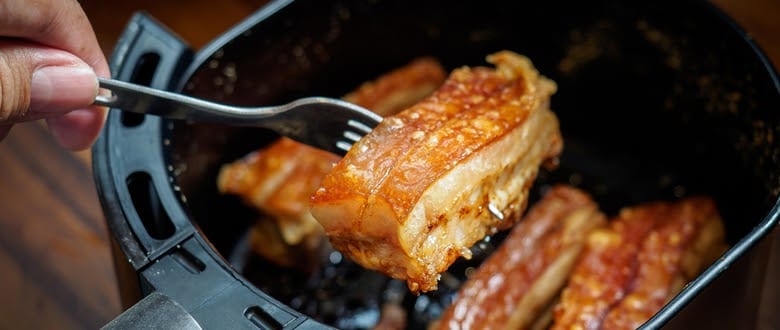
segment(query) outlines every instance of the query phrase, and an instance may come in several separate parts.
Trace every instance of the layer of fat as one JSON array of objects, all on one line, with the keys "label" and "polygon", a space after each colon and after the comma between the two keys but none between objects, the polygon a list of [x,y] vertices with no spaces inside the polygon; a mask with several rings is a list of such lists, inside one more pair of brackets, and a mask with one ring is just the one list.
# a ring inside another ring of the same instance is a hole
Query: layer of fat
[{"label": "layer of fat", "polygon": [[[467,253],[474,243],[499,228],[507,228],[524,209],[529,189],[535,178],[541,163],[548,157],[558,131],[557,119],[548,108],[534,110],[525,123],[494,142],[480,149],[430,186],[423,194],[410,213],[399,233],[401,246],[419,266],[419,270],[429,278],[442,271],[456,258]],[[487,209],[489,203],[504,212],[504,221],[497,219]]]}]

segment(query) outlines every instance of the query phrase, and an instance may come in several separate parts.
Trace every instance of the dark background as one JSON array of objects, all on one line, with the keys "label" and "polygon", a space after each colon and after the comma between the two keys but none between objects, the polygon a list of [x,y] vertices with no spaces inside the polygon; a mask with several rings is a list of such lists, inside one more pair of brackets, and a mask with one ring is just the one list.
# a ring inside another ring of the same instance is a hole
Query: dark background
[{"label": "dark background", "polygon": [[[83,329],[98,328],[119,314],[121,310],[108,242],[108,237],[93,180],[89,151],[74,153],[60,149],[46,132],[45,125],[36,122],[15,126],[8,137],[0,143],[0,329]],[[204,0],[118,1],[80,0],[81,4],[92,22],[103,50],[108,57],[131,14],[138,10],[145,10],[176,32],[194,48],[198,49],[261,6],[266,0],[222,0],[217,2]],[[780,0],[714,0],[715,4],[722,8],[749,32],[766,52],[775,65],[780,65]],[[771,262],[762,309],[762,329],[780,329],[780,287],[776,283],[780,273],[780,239],[775,239],[775,255]]]}]

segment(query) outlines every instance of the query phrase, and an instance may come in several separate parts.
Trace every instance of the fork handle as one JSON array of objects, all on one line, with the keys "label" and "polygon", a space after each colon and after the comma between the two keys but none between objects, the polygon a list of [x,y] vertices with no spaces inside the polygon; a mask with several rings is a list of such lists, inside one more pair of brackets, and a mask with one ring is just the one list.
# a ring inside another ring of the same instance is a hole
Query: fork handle
[{"label": "fork handle", "polygon": [[263,108],[243,108],[221,104],[145,86],[106,78],[98,78],[100,88],[110,91],[112,95],[99,95],[94,99],[94,104],[122,110],[140,114],[149,114],[171,119],[175,119],[217,123],[240,124],[250,115],[254,118],[263,117],[271,117],[276,113],[272,107],[268,107],[266,112]]}]

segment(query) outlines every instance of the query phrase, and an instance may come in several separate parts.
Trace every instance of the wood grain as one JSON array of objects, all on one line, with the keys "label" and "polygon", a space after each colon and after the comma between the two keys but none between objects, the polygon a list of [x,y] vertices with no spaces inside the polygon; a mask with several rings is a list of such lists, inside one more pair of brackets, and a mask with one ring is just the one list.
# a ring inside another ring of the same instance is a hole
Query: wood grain
[{"label": "wood grain", "polygon": [[0,150],[0,164],[4,165],[0,179],[0,200],[3,204],[0,220],[0,267],[3,271],[0,286],[3,294],[0,298],[0,328],[16,328],[20,326],[45,327],[62,323],[80,327],[97,327],[119,312],[113,269],[107,245],[106,231],[89,168],[83,160],[59,147],[41,124],[29,124],[15,129],[14,136],[4,141]]},{"label": "wood grain", "polygon": [[[42,123],[34,122],[15,126],[7,138],[0,143],[0,275],[0,329],[96,329],[113,319],[121,310],[106,228],[92,176],[89,151],[73,153],[58,147]],[[102,48],[106,54],[110,54],[126,23],[135,11],[143,9],[177,33],[196,50],[260,7],[267,0],[224,0],[219,2],[219,10],[215,13],[215,2],[202,0],[154,1],[115,1],[81,0],[82,6],[92,22]]]},{"label": "wood grain", "polygon": [[[49,136],[44,125],[35,122],[15,126],[0,146],[0,287],[0,329],[87,329],[100,327],[121,312],[106,229],[92,177],[89,152],[72,153],[60,149]],[[144,10],[161,21],[197,49],[261,6],[266,0],[223,0],[218,2],[202,0],[156,0],[120,1],[80,0],[83,8],[92,21],[103,50],[109,55],[126,22],[135,10]],[[734,17],[755,39],[776,65],[780,64],[780,0],[714,0],[715,4]],[[762,317],[762,328],[780,328],[778,317],[780,290],[774,282],[780,277],[780,253],[776,253],[770,265]],[[775,241],[775,251],[780,250],[780,244]]]}]

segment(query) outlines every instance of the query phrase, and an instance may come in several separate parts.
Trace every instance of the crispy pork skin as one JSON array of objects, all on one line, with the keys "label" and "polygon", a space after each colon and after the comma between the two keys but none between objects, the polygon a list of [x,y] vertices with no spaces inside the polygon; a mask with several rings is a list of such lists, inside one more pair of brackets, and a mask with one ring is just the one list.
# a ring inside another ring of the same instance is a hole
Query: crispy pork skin
[{"label": "crispy pork skin", "polygon": [[569,186],[560,185],[553,187],[537,202],[514,228],[500,246],[468,279],[459,291],[456,299],[443,314],[437,324],[439,329],[530,329],[547,308],[552,305],[565,283],[590,231],[606,224],[605,217],[598,209],[598,205],[584,192]]},{"label": "crispy pork skin", "polygon": [[631,291],[605,316],[602,329],[636,329],[656,313],[689,282],[699,275],[702,269],[716,260],[727,249],[724,240],[724,229],[719,215],[712,200],[707,198],[689,198],[669,206],[659,224],[643,241],[636,258],[636,269]]},{"label": "crispy pork skin", "polygon": [[358,142],[324,179],[311,200],[312,213],[323,226],[333,246],[363,266],[405,281],[413,292],[436,290],[439,275],[460,256],[470,257],[469,247],[487,235],[511,227],[525,209],[528,191],[543,163],[556,157],[561,152],[562,142],[557,119],[549,108],[549,100],[556,88],[555,84],[539,74],[528,59],[507,50],[488,56],[488,61],[496,65],[495,69],[484,67],[464,67],[453,71],[447,80],[433,95],[396,115],[387,118],[369,134]]},{"label": "crispy pork skin", "polygon": [[[322,228],[309,213],[309,197],[318,188],[322,178],[340,158],[339,157],[283,137],[269,145],[223,167],[218,178],[218,187],[221,193],[238,195],[248,204],[261,211],[263,215],[259,222],[274,221],[278,230],[263,224],[253,230],[251,238],[264,237],[265,244],[252,244],[253,249],[261,255],[279,264],[287,266],[306,259],[304,255],[307,250],[314,253],[323,234]],[[431,57],[419,58],[363,84],[356,90],[346,95],[343,99],[370,109],[383,116],[395,113],[431,94],[446,79],[446,72],[439,62]],[[302,257],[289,260],[283,258],[296,255]],[[281,233],[281,240],[273,236]]]},{"label": "crispy pork skin", "polygon": [[553,329],[634,329],[640,326],[659,310],[705,267],[713,262],[725,250],[724,231],[722,221],[712,200],[704,197],[690,197],[677,202],[656,202],[623,209],[607,228],[597,230],[590,234],[585,250],[578,261],[562,294],[560,303],[555,308]]}]

